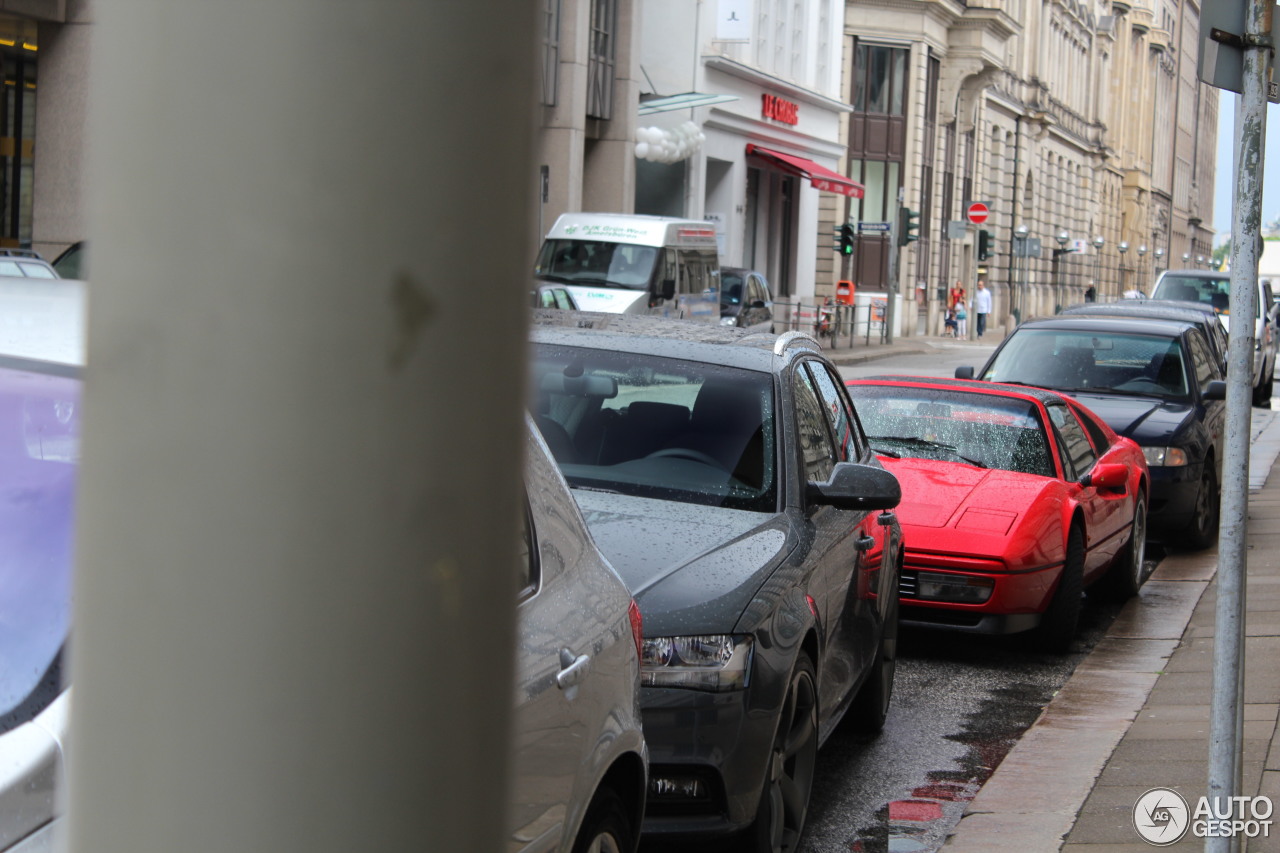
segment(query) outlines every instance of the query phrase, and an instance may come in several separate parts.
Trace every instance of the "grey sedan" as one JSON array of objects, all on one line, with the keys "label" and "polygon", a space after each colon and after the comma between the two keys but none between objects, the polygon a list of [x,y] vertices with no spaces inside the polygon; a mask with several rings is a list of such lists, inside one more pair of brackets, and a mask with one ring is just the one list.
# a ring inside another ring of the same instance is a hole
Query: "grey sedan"
[{"label": "grey sedan", "polygon": [[777,336],[650,318],[564,312],[535,312],[532,410],[597,540],[636,598],[645,621],[641,703],[652,764],[644,833],[737,835],[735,850],[796,851],[802,838],[818,748],[847,714],[863,730],[877,731],[885,720],[894,679],[898,617],[896,592],[902,557],[901,530],[891,510],[901,498],[897,480],[878,465],[841,381],[812,338],[794,332]]}]

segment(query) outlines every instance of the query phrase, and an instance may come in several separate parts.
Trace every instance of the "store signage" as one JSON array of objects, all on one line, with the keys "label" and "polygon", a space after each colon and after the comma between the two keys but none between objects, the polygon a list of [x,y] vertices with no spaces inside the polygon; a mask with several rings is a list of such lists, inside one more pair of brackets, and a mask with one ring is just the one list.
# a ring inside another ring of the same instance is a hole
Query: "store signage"
[{"label": "store signage", "polygon": [[774,95],[765,94],[762,96],[763,102],[763,117],[793,125],[798,124],[798,104]]}]

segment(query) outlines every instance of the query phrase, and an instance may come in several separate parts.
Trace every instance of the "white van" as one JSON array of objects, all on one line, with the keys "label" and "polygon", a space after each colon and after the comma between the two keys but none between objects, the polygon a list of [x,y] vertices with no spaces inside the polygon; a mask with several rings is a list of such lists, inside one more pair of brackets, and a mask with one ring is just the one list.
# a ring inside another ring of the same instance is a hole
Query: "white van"
[{"label": "white van", "polygon": [[533,271],[539,282],[564,284],[581,310],[615,313],[652,314],[718,323],[720,319],[718,250],[714,227],[711,223],[655,216],[602,213],[567,213],[560,216],[544,240]]},{"label": "white van", "polygon": [[[1152,299],[1186,301],[1211,306],[1229,335],[1231,318],[1230,304],[1231,280],[1228,271],[1194,270],[1168,270],[1161,273],[1152,294]],[[1265,277],[1259,279],[1254,332],[1253,381],[1253,405],[1265,406],[1271,398],[1280,338],[1277,327],[1280,316],[1275,305],[1271,280]]]}]

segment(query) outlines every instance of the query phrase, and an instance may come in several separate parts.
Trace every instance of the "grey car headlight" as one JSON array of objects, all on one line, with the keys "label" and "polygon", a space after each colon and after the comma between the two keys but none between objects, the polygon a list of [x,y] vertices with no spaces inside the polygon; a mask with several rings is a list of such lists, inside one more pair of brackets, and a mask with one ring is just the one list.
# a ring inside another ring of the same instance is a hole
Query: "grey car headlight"
[{"label": "grey car headlight", "polygon": [[1152,467],[1174,467],[1185,466],[1189,464],[1189,459],[1184,449],[1176,447],[1142,447],[1143,453],[1148,465]]},{"label": "grey car headlight", "polygon": [[733,316],[725,316],[720,318],[720,325],[725,326],[734,326],[737,322],[737,318]]},{"label": "grey car headlight", "polygon": [[641,663],[642,686],[683,688],[720,692],[743,689],[747,686],[750,669],[753,642],[749,635],[708,635],[644,638]]}]

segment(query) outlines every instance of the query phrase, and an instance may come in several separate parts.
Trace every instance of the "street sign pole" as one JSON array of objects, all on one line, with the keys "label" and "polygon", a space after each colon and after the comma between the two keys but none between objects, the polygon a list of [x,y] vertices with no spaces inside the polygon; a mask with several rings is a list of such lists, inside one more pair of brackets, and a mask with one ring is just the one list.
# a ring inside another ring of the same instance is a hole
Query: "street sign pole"
[{"label": "street sign pole", "polygon": [[[1208,794],[1216,808],[1229,808],[1233,797],[1241,794],[1244,666],[1244,642],[1249,445],[1252,387],[1252,360],[1256,334],[1252,323],[1236,322],[1229,337],[1226,432],[1222,473],[1222,496],[1220,520],[1209,753]],[[1246,0],[1243,32],[1234,34],[1243,51],[1242,84],[1236,119],[1235,182],[1230,256],[1232,313],[1237,317],[1253,317],[1257,310],[1257,277],[1259,241],[1253,237],[1260,233],[1267,90],[1271,52],[1272,0]],[[1206,837],[1205,853],[1226,853],[1239,849],[1239,837]],[[1211,37],[1218,42],[1222,34],[1215,29]]]}]

